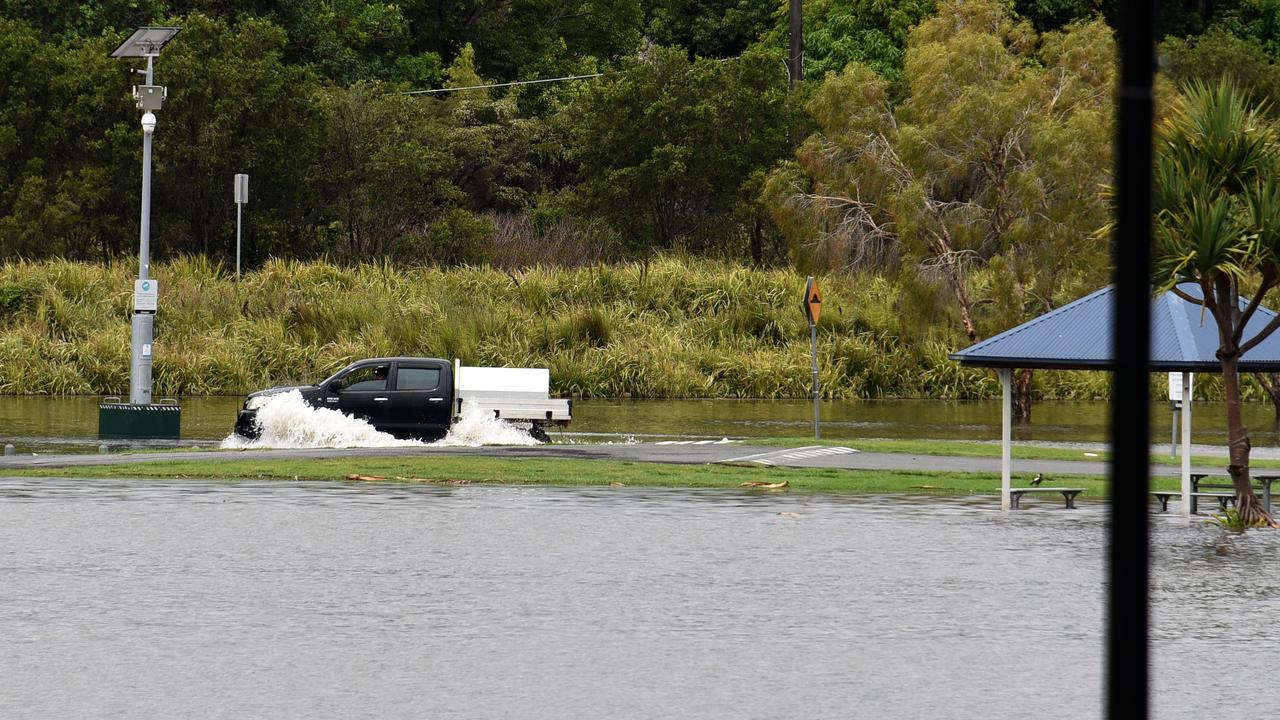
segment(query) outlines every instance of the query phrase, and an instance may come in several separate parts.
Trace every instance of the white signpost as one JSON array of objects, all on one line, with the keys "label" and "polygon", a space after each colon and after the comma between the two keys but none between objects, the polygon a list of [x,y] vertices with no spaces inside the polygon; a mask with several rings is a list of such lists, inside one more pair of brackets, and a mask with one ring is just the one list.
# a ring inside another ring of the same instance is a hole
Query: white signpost
[{"label": "white signpost", "polygon": [[[1168,393],[1172,414],[1172,426],[1171,455],[1177,456],[1178,430],[1178,416],[1183,400],[1183,373],[1177,372],[1168,372]],[[1187,384],[1192,383],[1188,372]]]},{"label": "white signpost", "polygon": [[1191,434],[1192,372],[1181,373],[1169,372],[1168,377],[1169,397],[1173,415],[1173,433],[1175,449],[1172,454],[1176,454],[1179,413],[1181,414],[1182,428],[1181,438],[1182,442],[1181,473],[1182,504],[1184,516],[1190,517],[1190,494],[1191,490],[1190,473],[1191,454],[1190,450]]},{"label": "white signpost", "polygon": [[248,201],[248,186],[249,176],[245,174],[236,174],[234,177],[233,192],[237,210],[236,243],[236,275],[238,280],[240,275],[241,261],[241,241],[242,211],[243,207]]}]

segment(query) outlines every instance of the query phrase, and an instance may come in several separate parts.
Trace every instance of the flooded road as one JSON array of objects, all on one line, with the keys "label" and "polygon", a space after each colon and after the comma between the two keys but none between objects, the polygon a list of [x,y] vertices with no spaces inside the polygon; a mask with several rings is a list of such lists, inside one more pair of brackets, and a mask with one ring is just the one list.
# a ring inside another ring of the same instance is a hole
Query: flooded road
[{"label": "flooded road", "polygon": [[[574,439],[587,442],[689,438],[812,437],[813,410],[810,401],[706,400],[595,400],[574,401],[574,419],[564,434],[552,430],[553,439]],[[822,436],[829,439],[892,438],[918,438],[999,441],[1000,434],[999,403],[902,400],[822,402]],[[0,443],[14,444],[17,452],[97,452],[98,397],[0,396]],[[1035,405],[1031,427],[1016,429],[1015,439],[1021,442],[1076,443],[1104,443],[1107,439],[1107,404],[1100,402],[1048,402]],[[229,434],[242,397],[195,397],[182,399],[182,441],[107,441],[111,447],[216,446]],[[1225,447],[1224,409],[1221,404],[1205,403],[1194,406],[1193,443]],[[1254,403],[1245,405],[1245,417],[1255,448],[1280,448],[1280,440],[1268,405]],[[1158,445],[1169,442],[1171,417],[1166,403],[1155,403],[1152,412],[1152,441]]]},{"label": "flooded road", "polygon": [[[1101,717],[1105,512],[1099,503],[1069,513],[1050,505],[1002,515],[987,500],[686,490],[404,486],[2,478],[0,487],[0,717],[11,718],[611,718],[1088,718]],[[1201,718],[1274,707],[1271,650],[1280,639],[1280,579],[1273,571],[1280,535],[1261,531],[1239,535],[1163,516],[1153,518],[1153,705],[1156,718]]]}]

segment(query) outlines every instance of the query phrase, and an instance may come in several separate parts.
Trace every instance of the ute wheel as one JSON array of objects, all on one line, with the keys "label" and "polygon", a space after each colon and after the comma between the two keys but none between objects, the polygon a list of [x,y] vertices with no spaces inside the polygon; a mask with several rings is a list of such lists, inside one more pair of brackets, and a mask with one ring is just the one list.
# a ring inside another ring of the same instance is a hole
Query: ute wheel
[{"label": "ute wheel", "polygon": [[544,427],[541,423],[533,422],[529,430],[530,436],[542,443],[549,443],[550,439]]}]

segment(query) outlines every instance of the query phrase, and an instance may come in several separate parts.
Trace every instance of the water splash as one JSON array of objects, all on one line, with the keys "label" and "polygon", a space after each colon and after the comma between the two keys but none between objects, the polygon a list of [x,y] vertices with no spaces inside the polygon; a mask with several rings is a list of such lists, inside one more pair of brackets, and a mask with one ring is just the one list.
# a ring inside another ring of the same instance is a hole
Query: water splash
[{"label": "water splash", "polygon": [[464,401],[461,415],[444,438],[432,444],[434,446],[450,446],[473,447],[485,445],[536,445],[541,443],[526,431],[498,418],[474,405]]},{"label": "water splash", "polygon": [[[429,445],[417,440],[403,440],[377,430],[365,420],[355,418],[331,408],[313,407],[306,403],[299,392],[294,391],[258,398],[251,401],[258,411],[257,418],[261,432],[258,438],[251,440],[233,433],[222,441],[220,447],[230,449],[287,448],[420,447]],[[495,418],[476,407],[464,403],[462,415],[444,438],[430,445],[437,446],[528,445],[539,444],[527,432]]]}]

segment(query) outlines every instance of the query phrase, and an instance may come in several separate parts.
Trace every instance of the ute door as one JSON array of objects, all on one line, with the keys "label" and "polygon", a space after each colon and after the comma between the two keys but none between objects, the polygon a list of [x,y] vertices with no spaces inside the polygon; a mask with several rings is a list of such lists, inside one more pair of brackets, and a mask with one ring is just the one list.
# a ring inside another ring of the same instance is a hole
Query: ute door
[{"label": "ute door", "polygon": [[[390,415],[390,394],[388,390],[390,363],[383,362],[359,365],[335,379],[337,386],[325,389],[337,397],[336,409],[350,416],[367,421],[379,430],[386,431]],[[326,407],[334,407],[334,403],[326,402]]]},{"label": "ute door", "polygon": [[444,437],[451,422],[450,394],[448,364],[443,361],[423,360],[396,362],[391,410],[394,418],[390,431],[399,436],[430,440]]}]

